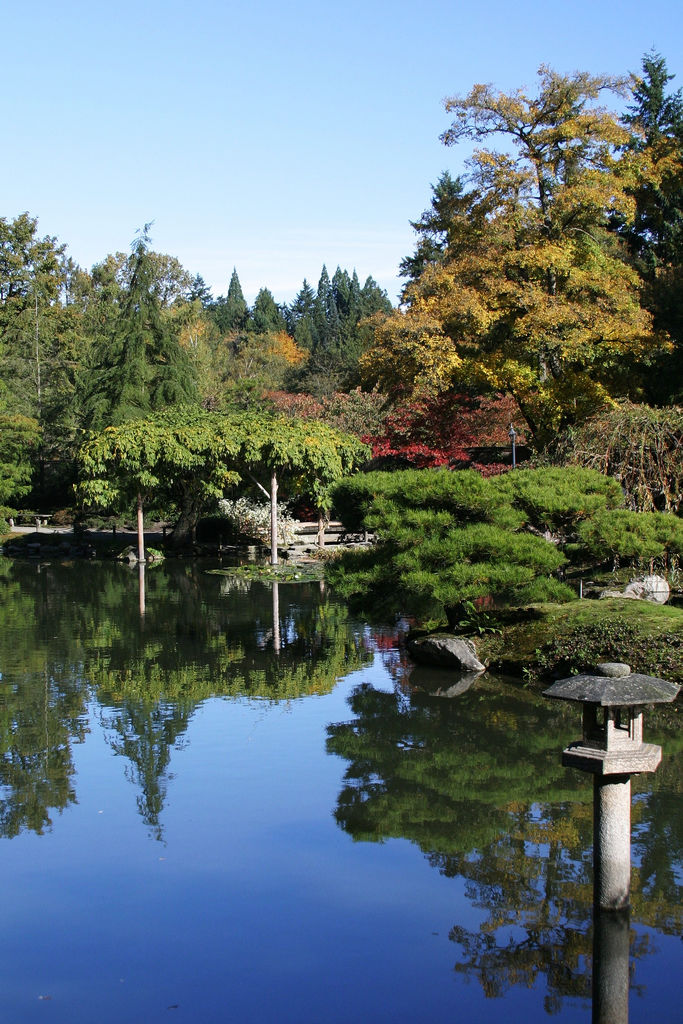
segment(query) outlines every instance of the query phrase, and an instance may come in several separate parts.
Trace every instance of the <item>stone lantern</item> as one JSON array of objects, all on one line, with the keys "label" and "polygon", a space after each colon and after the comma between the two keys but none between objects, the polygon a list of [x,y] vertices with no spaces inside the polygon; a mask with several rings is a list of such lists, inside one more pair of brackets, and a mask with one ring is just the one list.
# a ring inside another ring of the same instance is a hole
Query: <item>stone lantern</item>
[{"label": "stone lantern", "polygon": [[677,684],[631,672],[629,666],[621,663],[603,663],[597,666],[597,675],[582,674],[558,681],[543,693],[546,697],[579,702],[583,708],[583,736],[562,752],[562,763],[594,775],[594,901],[598,908],[617,910],[629,906],[630,889],[631,775],[643,772],[654,772],[661,761],[661,747],[643,742],[643,707],[674,700],[680,688]]}]

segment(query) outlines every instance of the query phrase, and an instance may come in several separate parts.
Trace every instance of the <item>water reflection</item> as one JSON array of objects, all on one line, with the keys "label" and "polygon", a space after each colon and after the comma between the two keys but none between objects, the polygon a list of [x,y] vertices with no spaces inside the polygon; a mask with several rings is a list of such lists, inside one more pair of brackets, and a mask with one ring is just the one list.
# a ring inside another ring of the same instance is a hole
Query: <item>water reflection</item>
[{"label": "water reflection", "polygon": [[615,911],[604,911],[596,908],[593,932],[593,983],[592,987],[593,1009],[592,1024],[628,1024],[630,975],[629,957],[630,945],[630,912],[628,908]]},{"label": "water reflection", "polygon": [[[345,608],[313,584],[272,588],[209,575],[197,564],[170,563],[139,569],[116,565],[79,567],[0,562],[5,601],[0,608],[0,661],[4,680],[0,695],[0,834],[11,837],[25,828],[39,832],[51,824],[51,813],[74,801],[72,744],[82,739],[87,704],[94,700],[112,750],[127,760],[126,775],[138,788],[137,804],[142,819],[156,838],[163,836],[160,816],[165,802],[171,753],[182,741],[196,708],[210,696],[246,697],[277,701],[330,692],[340,676],[368,662],[371,653],[361,630],[351,624]],[[280,590],[288,589],[289,597],[280,612]],[[133,596],[135,574],[139,601]]]},{"label": "water reflection", "polygon": [[[128,779],[125,806],[137,803],[136,835],[169,842],[173,753],[191,742],[203,705],[235,728],[225,709],[276,705],[300,708],[302,726],[282,740],[271,718],[269,738],[280,744],[273,772],[230,802],[230,831],[240,842],[217,841],[216,872],[207,874],[207,902],[198,904],[196,934],[201,940],[215,889],[236,878],[231,912],[240,913],[245,868],[240,843],[253,863],[251,890],[264,886],[262,916],[302,943],[296,963],[305,964],[336,931],[345,938],[318,963],[319,972],[341,963],[367,923],[367,910],[356,885],[369,864],[339,831],[363,841],[407,840],[423,851],[430,869],[417,857],[422,872],[463,897],[454,898],[446,921],[443,965],[435,967],[432,949],[424,956],[436,976],[474,981],[482,1002],[522,990],[543,992],[544,1014],[565,1012],[569,1003],[593,1001],[595,1021],[624,1021],[634,967],[653,955],[643,925],[672,936],[680,930],[683,827],[679,810],[683,741],[663,715],[647,721],[652,737],[664,745],[665,759],[656,777],[634,781],[632,919],[592,919],[592,798],[584,778],[561,767],[560,752],[576,731],[575,713],[520,687],[486,677],[455,682],[446,674],[411,668],[396,643],[396,629],[364,631],[322,584],[266,586],[235,577],[210,576],[198,564],[147,565],[143,588],[136,569],[120,566],[0,564],[0,836],[47,833],[57,814],[78,802],[77,747],[102,725],[104,740]],[[286,798],[294,748],[303,749],[301,774],[291,776],[292,803],[273,830],[253,831],[271,790]],[[367,666],[375,655],[384,660],[383,689],[366,683],[352,690],[347,721],[335,681]],[[412,876],[401,861],[400,883],[372,904],[376,915],[403,887],[391,929],[412,902]],[[216,990],[222,992],[225,964],[244,954],[243,931],[253,920],[245,911],[221,961]],[[326,775],[330,789],[307,795],[316,817],[302,817],[300,786]],[[267,929],[258,926],[247,956],[259,960]],[[335,845],[315,847],[317,828],[344,842],[344,853]],[[225,758],[233,733],[208,767],[199,762],[203,780]],[[190,856],[182,885],[193,887],[202,875]],[[290,917],[308,899],[315,924]],[[137,898],[146,901],[149,882],[146,862]],[[153,921],[168,897],[163,889],[147,918]],[[281,919],[276,918],[283,891],[293,895]],[[326,756],[320,750],[320,732],[329,718]],[[423,994],[418,993],[409,1015],[419,1018]],[[170,925],[154,933],[157,944],[174,931]],[[392,851],[378,851],[381,875]],[[292,985],[308,992],[303,972]],[[213,820],[199,843],[214,838]],[[272,758],[272,746],[263,743],[261,757]],[[382,952],[393,965],[394,946]],[[282,948],[272,953],[280,971]],[[123,866],[122,889],[130,884]],[[336,712],[324,711],[337,698]],[[302,701],[322,694],[326,701]]]},{"label": "water reflection", "polygon": [[[448,877],[464,879],[468,901],[483,914],[478,929],[456,921],[448,934],[457,949],[454,971],[477,981],[488,998],[502,998],[512,987],[545,985],[545,1011],[557,1014],[567,999],[590,997],[592,960],[592,806],[581,776],[561,768],[559,752],[573,725],[572,716],[545,708],[540,696],[482,677],[453,700],[443,698],[447,685],[437,688],[438,696],[398,688],[393,694],[360,685],[349,698],[354,719],[328,727],[328,750],[348,762],[334,815],[339,825],[356,840],[380,842],[392,837],[409,839],[421,848],[431,865]],[[672,878],[680,868],[671,849],[667,870],[663,870],[661,840],[651,826],[665,815],[656,789],[636,801],[636,884],[632,902],[634,916],[674,935],[681,926],[681,886]],[[624,1021],[624,953],[628,978],[628,931],[602,919],[596,922],[597,975],[596,1021]],[[649,951],[646,939],[633,943],[630,956],[637,958]],[[669,833],[677,827],[667,818]]]}]

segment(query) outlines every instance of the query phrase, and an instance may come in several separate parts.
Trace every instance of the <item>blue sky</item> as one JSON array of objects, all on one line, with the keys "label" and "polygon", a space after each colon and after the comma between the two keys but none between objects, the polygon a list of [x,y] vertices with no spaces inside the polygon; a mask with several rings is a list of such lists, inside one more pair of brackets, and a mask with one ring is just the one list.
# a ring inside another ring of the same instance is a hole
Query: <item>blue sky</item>
[{"label": "blue sky", "polygon": [[448,124],[443,97],[467,93],[475,82],[491,82],[503,90],[535,85],[537,67],[544,62],[561,72],[580,70],[618,74],[640,70],[641,57],[652,46],[666,58],[675,86],[683,85],[683,8],[673,0],[577,0],[573,3],[430,0],[350,0],[346,3],[194,0],[120,0],[116,3],[29,0],[6,6],[2,16],[5,156],[0,171],[1,216],[10,218],[25,210],[39,219],[39,233],[56,235],[76,261],[87,268],[110,252],[128,249],[137,229],[152,220],[153,248],[176,255],[189,271],[201,274],[216,294],[225,292],[234,265],[250,302],[262,285],[270,288],[278,301],[290,301],[306,277],[315,287],[322,266],[357,269],[362,281],[369,273],[395,298],[399,287],[397,264],[414,246],[410,224],[430,202],[430,186],[444,169],[462,171],[465,150],[444,148],[438,137]]}]

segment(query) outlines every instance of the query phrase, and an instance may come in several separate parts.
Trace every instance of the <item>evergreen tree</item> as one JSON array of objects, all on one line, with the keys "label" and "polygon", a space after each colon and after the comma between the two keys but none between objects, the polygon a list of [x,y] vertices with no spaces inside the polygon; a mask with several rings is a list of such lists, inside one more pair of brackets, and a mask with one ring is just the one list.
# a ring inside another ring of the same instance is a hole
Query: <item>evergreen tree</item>
[{"label": "evergreen tree", "polygon": [[202,308],[206,309],[212,305],[213,300],[210,287],[206,283],[201,275],[197,274],[193,280],[192,284],[188,293],[187,297],[190,302],[197,300],[201,303]]},{"label": "evergreen tree", "polygon": [[171,330],[170,323],[162,314],[155,287],[154,263],[150,256],[148,231],[146,226],[133,244],[129,261],[130,283],[120,299],[120,311],[110,336],[103,338],[95,348],[92,364],[87,372],[84,386],[85,394],[83,407],[86,425],[91,429],[100,430],[175,404],[190,403],[196,399],[196,381],[190,361]]},{"label": "evergreen tree", "polygon": [[266,288],[261,288],[256,298],[251,315],[253,327],[256,333],[261,335],[286,330],[285,319],[270,290]]},{"label": "evergreen tree", "polygon": [[362,299],[360,283],[357,272],[354,268],[350,283],[348,305],[348,318],[352,321],[358,322],[362,315]]},{"label": "evergreen tree", "polygon": [[351,291],[351,280],[347,271],[337,267],[331,283],[336,309],[341,323],[349,320]]},{"label": "evergreen tree", "polygon": [[634,102],[624,120],[634,131],[629,148],[648,155],[654,173],[645,178],[636,193],[637,210],[634,222],[627,234],[632,249],[648,270],[654,270],[660,265],[680,261],[683,253],[683,96],[681,88],[667,97],[664,89],[675,76],[668,73],[665,59],[652,51],[642,61],[643,77],[638,79],[633,90]]},{"label": "evergreen tree", "polygon": [[229,285],[227,297],[220,296],[212,306],[213,318],[221,333],[225,334],[235,331],[239,332],[245,329],[249,314],[248,307],[244,297],[237,272],[234,267]]},{"label": "evergreen tree", "polygon": [[451,237],[451,230],[456,218],[464,212],[463,207],[464,192],[463,181],[461,177],[452,178],[449,172],[444,171],[436,184],[432,186],[432,196],[431,207],[423,212],[419,220],[409,222],[419,237],[414,255],[403,259],[399,266],[400,275],[412,281],[417,280],[428,265],[442,259],[447,251]]},{"label": "evergreen tree", "polygon": [[305,278],[302,287],[286,313],[288,330],[299,347],[308,351],[312,351],[316,344],[317,337],[314,320],[316,293]]},{"label": "evergreen tree", "polygon": [[334,347],[334,333],[335,325],[338,330],[338,316],[331,283],[326,266],[323,265],[316,294],[314,313],[314,322],[317,336],[314,351],[314,355],[319,358],[330,352]]},{"label": "evergreen tree", "polygon": [[683,95],[681,89],[666,95],[667,83],[675,77],[668,73],[665,58],[651,51],[642,60],[643,75],[636,82],[633,92],[634,101],[623,121],[634,131],[628,147],[645,157],[645,170],[635,191],[636,215],[632,226],[620,226],[645,281],[644,302],[653,315],[655,327],[669,334],[674,344],[672,352],[660,356],[655,362],[651,376],[650,395],[654,402],[683,401]]},{"label": "evergreen tree", "polygon": [[372,276],[368,276],[364,284],[360,294],[360,312],[359,314],[361,318],[372,316],[376,313],[390,313],[393,308],[385,290],[380,287]]}]

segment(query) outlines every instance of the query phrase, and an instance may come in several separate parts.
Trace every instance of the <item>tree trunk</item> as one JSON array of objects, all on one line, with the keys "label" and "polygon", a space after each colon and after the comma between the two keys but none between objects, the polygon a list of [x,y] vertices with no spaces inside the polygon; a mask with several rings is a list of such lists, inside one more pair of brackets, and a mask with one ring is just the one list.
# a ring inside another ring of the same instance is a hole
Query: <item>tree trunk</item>
[{"label": "tree trunk", "polygon": [[138,492],[137,501],[137,524],[138,546],[138,561],[144,564],[145,560],[144,533],[144,525],[143,506],[142,495]]},{"label": "tree trunk", "polygon": [[277,548],[278,532],[277,509],[277,491],[278,487],[276,474],[274,468],[271,472],[270,502],[271,510],[271,565],[278,565],[278,552]]},{"label": "tree trunk", "polygon": [[317,543],[319,548],[325,548],[325,535],[326,519],[323,513],[318,513],[318,520]]},{"label": "tree trunk", "polygon": [[196,501],[191,495],[187,495],[182,502],[179,516],[168,539],[169,546],[178,549],[188,546],[195,542],[197,524],[201,510],[201,502]]}]

